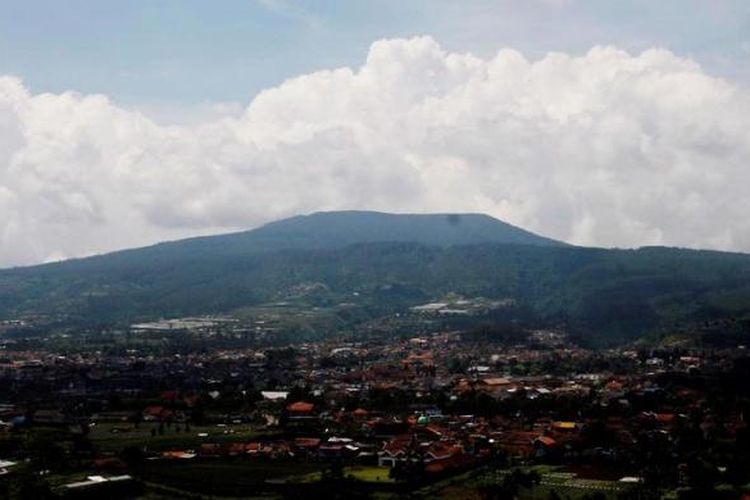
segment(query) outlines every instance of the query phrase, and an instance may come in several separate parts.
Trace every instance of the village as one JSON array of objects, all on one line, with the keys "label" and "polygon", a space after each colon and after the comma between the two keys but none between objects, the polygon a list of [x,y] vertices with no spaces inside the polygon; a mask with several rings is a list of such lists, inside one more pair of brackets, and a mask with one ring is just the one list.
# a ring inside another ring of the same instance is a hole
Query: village
[{"label": "village", "polygon": [[747,484],[749,438],[746,422],[749,360],[744,350],[710,351],[675,347],[590,350],[573,345],[562,331],[533,330],[518,344],[499,343],[453,330],[408,337],[327,340],[286,345],[157,355],[134,348],[118,355],[95,350],[64,352],[4,348],[0,355],[0,484],[8,490],[22,487],[64,498],[115,496],[217,493],[232,497],[267,495],[282,497],[304,483],[312,492],[334,482],[351,496],[415,494],[427,497],[455,497],[456,489],[475,498],[494,498],[503,489],[573,498],[596,494],[608,498],[654,498],[710,488],[732,498]]}]

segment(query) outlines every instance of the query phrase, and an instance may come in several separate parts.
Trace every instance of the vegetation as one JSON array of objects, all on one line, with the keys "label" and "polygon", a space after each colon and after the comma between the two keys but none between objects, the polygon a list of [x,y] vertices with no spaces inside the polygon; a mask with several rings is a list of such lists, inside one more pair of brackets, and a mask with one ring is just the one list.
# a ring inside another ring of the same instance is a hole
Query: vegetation
[{"label": "vegetation", "polygon": [[192,461],[188,463],[181,463],[158,461],[148,462],[144,474],[146,481],[175,487],[189,492],[226,496],[245,496],[264,489],[265,480],[281,479],[291,475],[300,475],[313,472],[319,468],[316,464],[290,461],[284,462],[266,462],[248,461],[222,462],[210,461]]},{"label": "vegetation", "polygon": [[0,272],[0,319],[46,314],[57,322],[91,326],[120,325],[146,319],[233,311],[300,296],[321,309],[349,301],[359,307],[333,310],[320,325],[321,330],[329,331],[410,307],[453,292],[469,296],[515,299],[523,311],[546,324],[557,324],[603,343],[628,340],[647,333],[681,333],[709,327],[713,322],[732,322],[733,341],[744,338],[750,328],[750,255],[666,248],[645,248],[637,250],[612,250],[572,247],[545,240],[482,216],[461,217],[454,221],[406,216],[386,220],[368,213],[347,213],[289,219],[248,233],[188,240],[79,260]]}]

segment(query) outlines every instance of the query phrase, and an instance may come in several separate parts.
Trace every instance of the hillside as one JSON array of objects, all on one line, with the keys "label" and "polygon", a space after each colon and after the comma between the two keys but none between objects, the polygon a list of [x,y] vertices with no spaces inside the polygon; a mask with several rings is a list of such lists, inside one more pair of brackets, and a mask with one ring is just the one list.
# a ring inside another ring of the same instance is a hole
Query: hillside
[{"label": "hillside", "polygon": [[636,250],[610,250],[573,247],[537,236],[483,215],[394,215],[363,212],[338,212],[291,218],[242,233],[186,240],[67,262],[0,271],[0,320],[34,312],[62,315],[70,321],[101,324],[130,322],[143,319],[220,312],[280,299],[301,283],[323,283],[328,294],[322,300],[337,301],[356,292],[371,315],[402,309],[454,292],[470,296],[515,299],[544,321],[569,323],[597,337],[626,339],[665,328],[673,328],[713,319],[742,317],[750,312],[750,255],[665,248],[647,248]]}]

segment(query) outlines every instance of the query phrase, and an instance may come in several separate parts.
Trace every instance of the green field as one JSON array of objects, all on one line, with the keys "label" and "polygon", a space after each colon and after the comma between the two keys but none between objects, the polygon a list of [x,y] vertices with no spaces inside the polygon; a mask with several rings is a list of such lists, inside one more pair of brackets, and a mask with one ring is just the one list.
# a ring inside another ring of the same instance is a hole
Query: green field
[{"label": "green field", "polygon": [[[184,430],[184,425],[180,425],[179,433],[174,423],[171,427],[164,426],[162,435],[158,433],[159,423],[147,422],[139,424],[137,429],[133,425],[111,424],[107,423],[92,426],[89,437],[98,449],[104,451],[119,451],[126,447],[132,446],[145,447],[151,451],[156,451],[197,449],[203,443],[244,442],[270,435],[268,433],[255,430],[250,425],[235,425],[223,427],[211,426],[190,426],[189,432]],[[152,428],[157,434],[152,436]],[[205,437],[198,434],[208,434]]]},{"label": "green field", "polygon": [[[539,484],[531,488],[520,488],[518,492],[518,498],[525,500],[547,500],[553,491],[563,499],[576,500],[584,498],[593,494],[603,494],[604,498],[613,500],[632,486],[615,481],[584,479],[578,478],[574,473],[560,472],[558,467],[544,466],[530,467],[541,475],[541,479]],[[512,471],[508,469],[494,471],[486,468],[479,468],[420,489],[414,495],[419,498],[454,498],[459,497],[474,498],[482,491],[492,490],[494,486],[501,486],[505,477]]]},{"label": "green field", "polygon": [[195,493],[208,493],[225,496],[243,496],[262,491],[266,480],[283,479],[292,476],[300,476],[313,473],[318,470],[318,465],[311,463],[288,461],[261,461],[240,459],[235,461],[205,460],[181,461],[153,461],[147,463],[144,476],[147,481]]},{"label": "green field", "polygon": [[[360,481],[371,483],[393,483],[396,481],[388,475],[390,470],[388,467],[370,466],[352,466],[350,467],[345,467],[343,471],[344,477],[350,477]],[[311,473],[290,477],[288,478],[290,482],[299,483],[312,483],[320,481],[322,477],[321,471],[316,471]]]},{"label": "green field", "polygon": [[389,475],[390,468],[386,467],[370,466],[371,467],[359,466],[347,468],[344,471],[345,476],[352,476],[356,479],[361,481],[377,483],[391,483],[396,482]]}]

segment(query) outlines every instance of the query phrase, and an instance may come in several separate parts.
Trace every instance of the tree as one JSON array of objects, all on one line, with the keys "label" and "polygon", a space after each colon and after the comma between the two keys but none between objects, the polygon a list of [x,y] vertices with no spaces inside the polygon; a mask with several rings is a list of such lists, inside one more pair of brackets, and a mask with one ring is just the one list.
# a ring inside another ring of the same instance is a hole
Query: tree
[{"label": "tree", "polygon": [[405,481],[413,484],[419,482],[423,477],[425,470],[425,463],[424,456],[417,446],[416,440],[413,436],[412,442],[406,456],[401,460],[397,461],[391,469],[389,473],[390,477],[399,481]]},{"label": "tree", "polygon": [[517,498],[521,488],[529,489],[540,483],[541,477],[537,471],[531,471],[525,472],[519,469],[517,469],[505,476],[501,484],[483,488],[482,495],[488,500],[511,500]]},{"label": "tree", "polygon": [[[8,498],[11,500],[40,500],[53,498],[52,493],[47,483],[33,470],[26,466],[18,466],[14,471],[9,481],[8,488]],[[2,489],[0,489],[0,496],[2,493]]]},{"label": "tree", "polygon": [[142,449],[136,446],[127,446],[122,451],[120,455],[122,460],[127,464],[130,470],[137,474],[141,474],[145,460],[145,455]]},{"label": "tree", "polygon": [[38,471],[65,469],[68,465],[66,450],[59,444],[59,440],[55,435],[48,433],[30,432],[24,444],[25,451],[25,455],[29,457],[32,468]]}]

